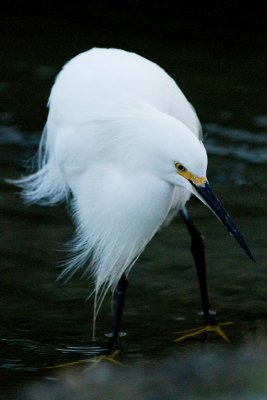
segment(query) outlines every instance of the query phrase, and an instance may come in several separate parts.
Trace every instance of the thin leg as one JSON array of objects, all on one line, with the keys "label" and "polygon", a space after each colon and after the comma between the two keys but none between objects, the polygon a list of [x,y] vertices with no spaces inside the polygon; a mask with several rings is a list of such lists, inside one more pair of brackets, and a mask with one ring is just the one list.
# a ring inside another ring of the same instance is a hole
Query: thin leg
[{"label": "thin leg", "polygon": [[206,320],[210,322],[213,318],[212,317],[213,314],[210,309],[210,305],[208,293],[207,282],[207,276],[205,255],[204,238],[195,226],[192,220],[189,215],[188,211],[185,207],[179,212],[190,234],[191,238],[191,247],[190,249],[194,259],[197,271],[198,278],[200,289],[201,298],[204,316]]},{"label": "thin leg", "polygon": [[117,346],[118,342],[119,333],[121,325],[122,317],[123,313],[126,294],[126,292],[128,285],[128,281],[125,275],[126,274],[123,274],[120,279],[117,286],[115,294],[116,296],[116,301],[115,310],[111,335],[111,343],[112,347]]}]

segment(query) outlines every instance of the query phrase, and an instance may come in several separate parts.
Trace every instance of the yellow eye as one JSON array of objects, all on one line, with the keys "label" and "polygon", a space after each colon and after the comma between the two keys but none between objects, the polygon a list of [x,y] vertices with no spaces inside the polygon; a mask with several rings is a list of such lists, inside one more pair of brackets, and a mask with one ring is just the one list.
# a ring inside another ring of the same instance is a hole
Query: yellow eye
[{"label": "yellow eye", "polygon": [[176,169],[182,172],[185,172],[186,170],[186,169],[183,165],[179,163],[175,163],[175,165]]}]

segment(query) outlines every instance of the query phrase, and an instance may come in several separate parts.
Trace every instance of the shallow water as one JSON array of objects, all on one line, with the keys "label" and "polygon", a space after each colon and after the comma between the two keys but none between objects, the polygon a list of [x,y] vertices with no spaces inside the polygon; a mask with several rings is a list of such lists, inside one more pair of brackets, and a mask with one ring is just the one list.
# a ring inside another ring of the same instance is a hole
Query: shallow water
[{"label": "shallow water", "polygon": [[[266,92],[261,88],[266,87],[267,55],[259,49],[246,49],[238,54],[212,53],[197,46],[166,45],[163,39],[155,44],[152,37],[121,38],[115,33],[108,40],[82,37],[78,35],[70,41],[63,40],[63,34],[47,37],[43,31],[37,35],[19,34],[15,39],[5,32],[3,51],[6,56],[0,83],[0,98],[2,106],[0,117],[0,159],[1,177],[15,177],[22,173],[25,162],[35,153],[46,114],[45,106],[51,85],[60,66],[73,55],[92,46],[116,46],[135,51],[160,63],[178,82],[199,113],[207,137],[205,142],[209,155],[209,179],[219,197],[247,240],[257,263],[251,262],[209,211],[194,198],[190,203],[190,210],[195,222],[206,238],[207,256],[211,302],[222,322],[233,321],[225,330],[231,341],[230,345],[222,343],[220,339],[212,335],[177,344],[173,342],[176,331],[192,328],[202,323],[197,280],[189,249],[190,243],[186,229],[178,218],[154,238],[138,261],[131,274],[123,326],[127,333],[123,340],[124,352],[128,361],[152,360],[189,349],[198,350],[204,345],[211,349],[219,345],[236,347],[258,334],[265,335],[267,326],[266,226],[267,202],[266,185],[267,135]],[[64,206],[52,208],[33,207],[24,208],[14,188],[2,182],[0,192],[0,206],[2,231],[0,244],[1,266],[1,297],[0,310],[2,323],[0,331],[1,365],[1,387],[3,399],[6,393],[18,389],[27,382],[52,375],[45,367],[88,357],[99,349],[91,347],[92,321],[92,300],[85,301],[90,292],[89,283],[77,277],[65,285],[56,281],[58,270],[56,266],[63,257],[62,246],[71,236],[73,229]],[[104,334],[110,327],[110,299],[106,299],[97,321],[97,345],[103,346],[106,340]]]}]

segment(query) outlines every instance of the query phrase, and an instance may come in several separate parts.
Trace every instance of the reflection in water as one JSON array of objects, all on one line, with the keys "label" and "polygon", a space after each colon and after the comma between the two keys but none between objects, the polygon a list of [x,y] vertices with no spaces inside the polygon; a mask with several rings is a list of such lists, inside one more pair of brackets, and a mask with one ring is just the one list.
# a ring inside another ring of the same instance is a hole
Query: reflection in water
[{"label": "reflection in water", "polygon": [[85,398],[89,400],[106,399],[112,400],[121,398],[146,400],[151,399],[166,399],[171,400],[182,399],[242,399],[253,400],[266,398],[267,392],[267,386],[265,376],[267,365],[267,357],[266,342],[262,340],[254,344],[247,344],[244,348],[233,351],[217,348],[212,351],[201,349],[197,353],[191,352],[179,352],[168,358],[157,360],[143,360],[130,366],[125,358],[119,365],[105,362],[84,366],[80,368],[71,368],[59,371],[50,377],[50,382],[34,384],[25,392],[27,400],[63,399],[78,400]]}]

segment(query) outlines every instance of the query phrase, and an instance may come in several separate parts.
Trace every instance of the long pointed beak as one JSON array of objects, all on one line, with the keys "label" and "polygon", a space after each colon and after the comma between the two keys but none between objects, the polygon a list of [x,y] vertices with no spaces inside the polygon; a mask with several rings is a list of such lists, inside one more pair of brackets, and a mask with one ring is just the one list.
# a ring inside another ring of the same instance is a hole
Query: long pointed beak
[{"label": "long pointed beak", "polygon": [[239,230],[235,225],[230,217],[218,199],[214,194],[208,181],[206,181],[199,185],[196,184],[190,180],[190,184],[191,183],[196,192],[196,196],[208,206],[225,226],[230,233],[232,234],[251,260],[255,262],[255,260],[250,250],[241,234]]}]

